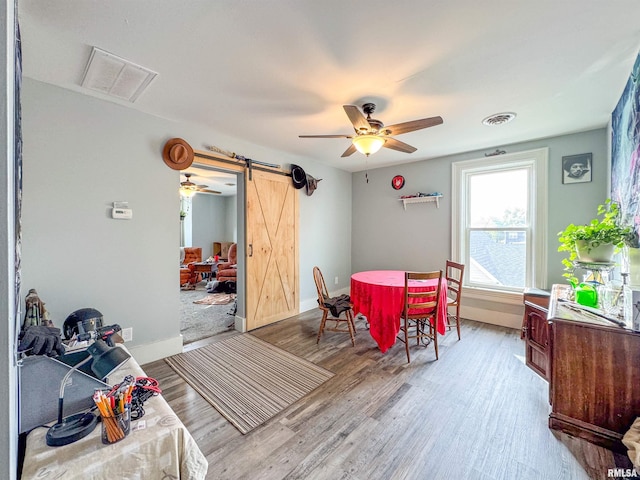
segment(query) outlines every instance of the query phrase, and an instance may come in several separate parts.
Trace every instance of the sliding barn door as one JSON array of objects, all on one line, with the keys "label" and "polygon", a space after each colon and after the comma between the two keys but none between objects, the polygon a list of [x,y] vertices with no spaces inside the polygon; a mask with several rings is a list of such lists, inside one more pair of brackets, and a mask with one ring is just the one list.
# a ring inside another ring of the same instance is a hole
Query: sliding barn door
[{"label": "sliding barn door", "polygon": [[246,319],[247,331],[296,315],[299,310],[298,216],[298,191],[293,187],[290,177],[253,169],[250,181],[249,172],[245,172],[246,180],[246,230],[247,234],[246,247]]}]

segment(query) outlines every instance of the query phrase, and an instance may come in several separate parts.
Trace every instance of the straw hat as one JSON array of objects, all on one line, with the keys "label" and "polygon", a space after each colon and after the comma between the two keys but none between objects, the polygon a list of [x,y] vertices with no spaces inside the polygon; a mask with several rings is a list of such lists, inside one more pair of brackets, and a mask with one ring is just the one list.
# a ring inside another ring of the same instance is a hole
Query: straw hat
[{"label": "straw hat", "polygon": [[191,146],[184,140],[180,138],[174,138],[169,140],[168,140],[163,149],[163,160],[169,167],[175,170],[184,170],[192,165],[194,158],[194,152]]}]

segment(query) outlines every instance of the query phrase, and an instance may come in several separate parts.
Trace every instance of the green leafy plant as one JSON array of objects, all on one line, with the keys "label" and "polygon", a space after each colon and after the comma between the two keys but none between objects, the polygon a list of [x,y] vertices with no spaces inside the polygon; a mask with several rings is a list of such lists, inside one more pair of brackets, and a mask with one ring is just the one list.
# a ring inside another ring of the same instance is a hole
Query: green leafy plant
[{"label": "green leafy plant", "polygon": [[577,225],[571,224],[566,227],[564,231],[558,233],[560,245],[557,250],[560,252],[569,252],[569,257],[562,260],[566,273],[562,274],[570,281],[578,282],[573,275],[574,266],[573,262],[578,258],[576,245],[576,241],[581,240],[585,241],[593,248],[605,244],[612,244],[618,250],[624,246],[630,239],[633,234],[633,229],[629,226],[624,226],[619,223],[620,212],[618,203],[611,201],[611,199],[607,199],[604,204],[599,205],[597,211],[598,217],[594,218],[588,225]]}]

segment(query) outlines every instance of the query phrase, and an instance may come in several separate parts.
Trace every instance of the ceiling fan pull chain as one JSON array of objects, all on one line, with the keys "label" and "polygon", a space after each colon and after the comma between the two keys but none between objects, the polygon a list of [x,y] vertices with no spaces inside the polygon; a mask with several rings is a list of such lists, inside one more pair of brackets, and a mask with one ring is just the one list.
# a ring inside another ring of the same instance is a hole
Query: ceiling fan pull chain
[{"label": "ceiling fan pull chain", "polygon": [[367,162],[368,157],[369,156],[365,157],[365,176],[367,185],[369,183],[368,174],[368,160]]}]

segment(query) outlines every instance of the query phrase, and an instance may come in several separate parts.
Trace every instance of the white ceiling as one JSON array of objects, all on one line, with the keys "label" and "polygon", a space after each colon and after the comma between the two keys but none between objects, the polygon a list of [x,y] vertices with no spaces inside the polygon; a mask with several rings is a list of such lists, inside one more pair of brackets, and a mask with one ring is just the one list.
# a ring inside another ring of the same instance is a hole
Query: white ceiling
[{"label": "white ceiling", "polygon": [[[433,0],[371,1],[327,0],[109,0],[67,0],[63,1],[19,0],[19,17],[23,38],[24,76],[89,95],[102,96],[79,86],[93,45],[157,72],[158,76],[135,103],[117,102],[165,118],[202,124],[214,131],[349,171],[421,160],[477,149],[492,149],[516,142],[605,127],[625,84],[640,46],[640,4],[637,0],[437,1]],[[374,116],[388,125],[440,114],[445,124],[397,137],[418,149],[413,155],[383,148],[367,160],[359,153],[341,159],[350,139],[299,139],[299,134],[350,134],[354,131],[341,105],[360,104],[371,100],[379,106]],[[514,122],[489,128],[481,123],[486,116],[505,111],[518,113]]]},{"label": "white ceiling", "polygon": [[[190,181],[205,189],[220,192],[220,196],[232,196],[237,194],[237,178],[235,174],[223,172],[194,164],[187,169],[181,172],[180,179],[180,183],[186,180],[184,173],[191,173]],[[198,192],[202,194],[219,195],[214,193]]]}]

